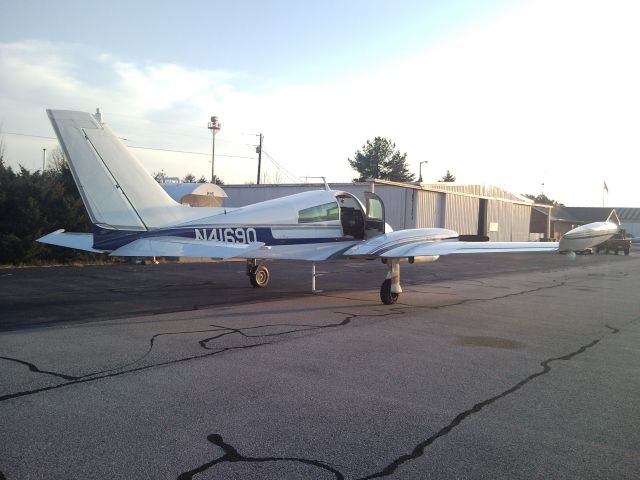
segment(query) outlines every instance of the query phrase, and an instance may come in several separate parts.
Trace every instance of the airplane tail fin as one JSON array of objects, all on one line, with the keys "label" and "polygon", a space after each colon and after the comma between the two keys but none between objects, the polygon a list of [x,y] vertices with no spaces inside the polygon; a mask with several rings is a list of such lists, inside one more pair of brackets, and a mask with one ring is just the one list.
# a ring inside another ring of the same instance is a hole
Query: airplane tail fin
[{"label": "airplane tail fin", "polygon": [[175,202],[162,188],[144,168],[137,159],[130,154],[127,148],[111,130],[89,113],[60,110],[46,110],[70,167],[72,174],[92,223],[106,229],[144,231],[178,223],[183,219],[183,207]]}]

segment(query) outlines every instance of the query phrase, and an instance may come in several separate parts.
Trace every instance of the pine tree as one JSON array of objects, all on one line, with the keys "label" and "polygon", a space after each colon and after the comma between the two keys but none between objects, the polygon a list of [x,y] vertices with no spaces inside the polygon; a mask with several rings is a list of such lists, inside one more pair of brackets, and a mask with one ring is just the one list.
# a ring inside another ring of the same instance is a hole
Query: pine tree
[{"label": "pine tree", "polygon": [[383,179],[401,182],[414,181],[415,175],[409,172],[407,165],[406,153],[402,154],[396,149],[396,145],[390,139],[379,137],[375,137],[373,141],[368,140],[361,150],[356,151],[353,159],[348,159],[349,165],[361,175],[354,181],[365,181],[371,178]]},{"label": "pine tree", "polygon": [[455,176],[451,174],[449,170],[447,170],[446,174],[438,181],[441,182],[454,182],[456,181],[456,177]]}]

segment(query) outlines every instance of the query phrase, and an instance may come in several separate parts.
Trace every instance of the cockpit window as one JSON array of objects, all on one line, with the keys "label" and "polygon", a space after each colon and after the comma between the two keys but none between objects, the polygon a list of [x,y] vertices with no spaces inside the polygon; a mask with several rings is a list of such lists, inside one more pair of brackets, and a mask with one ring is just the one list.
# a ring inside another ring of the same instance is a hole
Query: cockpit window
[{"label": "cockpit window", "polygon": [[339,210],[337,202],[331,202],[324,204],[304,209],[298,212],[298,223],[309,223],[339,220]]}]

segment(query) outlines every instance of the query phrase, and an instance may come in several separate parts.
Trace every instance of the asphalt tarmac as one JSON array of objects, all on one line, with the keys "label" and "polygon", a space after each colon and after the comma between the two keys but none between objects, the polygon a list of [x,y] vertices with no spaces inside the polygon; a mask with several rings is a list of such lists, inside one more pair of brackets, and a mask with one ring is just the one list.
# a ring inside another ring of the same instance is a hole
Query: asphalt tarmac
[{"label": "asphalt tarmac", "polygon": [[549,254],[462,255],[446,257],[432,264],[402,265],[403,295],[395,306],[380,305],[377,291],[387,268],[376,262],[318,264],[320,293],[311,294],[310,264],[299,262],[273,262],[269,289],[252,289],[241,262],[0,269],[0,479],[425,479],[638,478],[640,463],[640,253],[629,257],[600,255],[569,257]]}]

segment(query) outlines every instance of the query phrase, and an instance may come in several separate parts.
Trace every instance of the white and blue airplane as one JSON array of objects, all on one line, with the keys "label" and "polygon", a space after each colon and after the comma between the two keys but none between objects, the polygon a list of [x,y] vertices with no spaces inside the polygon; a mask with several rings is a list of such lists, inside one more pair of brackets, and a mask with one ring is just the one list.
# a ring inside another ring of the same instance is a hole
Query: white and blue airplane
[{"label": "white and blue airplane", "polygon": [[364,206],[356,196],[344,191],[322,190],[305,192],[234,209],[219,207],[190,207],[176,203],[132,155],[116,135],[98,118],[88,113],[62,110],[46,110],[50,119],[94,228],[93,233],[68,233],[61,229],[37,239],[43,243],[124,257],[173,256],[247,260],[247,273],[253,287],[267,287],[270,275],[264,261],[275,259],[302,260],[314,262],[330,259],[381,259],[389,269],[379,291],[383,304],[394,304],[402,291],[400,284],[400,263],[431,262],[446,254],[548,251],[581,251],[605,241],[618,231],[618,225],[610,222],[596,222],[573,229],[556,242],[464,242],[455,231],[439,228],[425,228],[394,231],[386,224],[383,201],[373,193],[366,193]]}]

